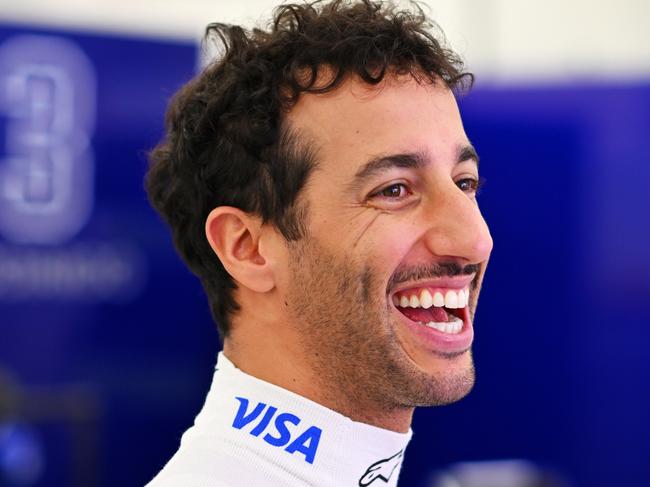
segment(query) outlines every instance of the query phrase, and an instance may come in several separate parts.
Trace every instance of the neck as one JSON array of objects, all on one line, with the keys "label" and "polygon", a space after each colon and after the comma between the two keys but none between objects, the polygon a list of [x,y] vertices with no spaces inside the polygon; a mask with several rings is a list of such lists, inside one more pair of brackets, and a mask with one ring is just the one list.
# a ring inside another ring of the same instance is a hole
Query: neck
[{"label": "neck", "polygon": [[224,354],[242,371],[261,380],[283,388],[322,405],[353,420],[403,434],[408,431],[412,421],[413,407],[387,406],[385,399],[371,397],[361,385],[353,380],[343,380],[335,374],[323,373],[323,368],[313,365],[319,361],[311,353],[306,353],[305,348],[283,324],[275,323],[263,323],[239,319],[237,323],[233,323],[229,336],[224,339]]}]

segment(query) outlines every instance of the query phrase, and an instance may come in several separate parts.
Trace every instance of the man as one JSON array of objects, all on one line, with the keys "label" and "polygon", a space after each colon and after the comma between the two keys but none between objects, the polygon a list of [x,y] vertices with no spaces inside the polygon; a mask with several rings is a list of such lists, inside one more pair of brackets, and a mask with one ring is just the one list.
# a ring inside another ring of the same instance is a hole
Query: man
[{"label": "man", "polygon": [[473,386],[472,324],[483,274],[493,244],[477,205],[478,157],[464,132],[453,91],[467,78],[456,55],[442,47],[430,32],[432,25],[421,12],[403,12],[390,5],[367,1],[280,6],[270,30],[247,32],[237,26],[210,25],[225,47],[224,55],[181,90],[169,106],[167,138],[154,150],[147,182],[151,202],[170,224],[179,253],[204,284],[224,344],[205,406],[182,439],[180,449],[150,486],[396,486],[415,406],[445,405],[464,397]]}]

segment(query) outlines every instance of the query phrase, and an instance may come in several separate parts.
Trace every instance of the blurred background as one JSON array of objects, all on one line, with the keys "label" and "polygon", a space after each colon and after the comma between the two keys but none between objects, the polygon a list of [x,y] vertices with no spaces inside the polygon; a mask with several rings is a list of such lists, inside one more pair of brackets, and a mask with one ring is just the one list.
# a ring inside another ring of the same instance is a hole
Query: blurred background
[{"label": "blurred background", "polygon": [[[650,485],[650,358],[650,189],[650,3],[645,0],[591,1],[431,0],[425,3],[477,77],[476,89],[460,100],[467,132],[481,155],[482,172],[488,183],[479,199],[496,241],[476,323],[477,386],[467,399],[449,407],[418,410],[400,484],[409,487],[598,487]],[[277,1],[126,0],[2,0],[0,7],[0,486],[143,486],[170,457],[201,406],[210,381],[219,343],[200,284],[177,259],[167,230],[149,207],[142,186],[147,152],[162,135],[164,110],[171,95],[196,72],[200,57],[199,40],[204,26],[213,20],[253,25],[268,18]]]}]

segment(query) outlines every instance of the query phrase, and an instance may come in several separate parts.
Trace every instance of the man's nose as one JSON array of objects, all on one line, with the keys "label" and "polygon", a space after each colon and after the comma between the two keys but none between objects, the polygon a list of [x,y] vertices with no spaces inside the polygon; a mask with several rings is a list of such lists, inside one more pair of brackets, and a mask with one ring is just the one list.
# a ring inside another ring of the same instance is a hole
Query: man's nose
[{"label": "man's nose", "polygon": [[425,236],[426,244],[430,252],[442,259],[456,261],[467,264],[477,264],[487,260],[493,247],[493,241],[487,225],[476,202],[455,186],[433,198],[427,209],[427,221],[429,228]]}]

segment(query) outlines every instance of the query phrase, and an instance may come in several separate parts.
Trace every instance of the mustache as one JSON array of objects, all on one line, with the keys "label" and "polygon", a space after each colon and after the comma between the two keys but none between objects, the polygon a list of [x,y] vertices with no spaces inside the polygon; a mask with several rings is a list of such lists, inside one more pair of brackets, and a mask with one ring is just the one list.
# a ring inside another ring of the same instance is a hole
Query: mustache
[{"label": "mustache", "polygon": [[[455,262],[445,262],[428,265],[420,265],[397,270],[390,278],[388,284],[388,289],[391,289],[397,285],[406,282],[435,278],[450,277],[465,275],[478,274],[481,268],[480,264],[470,264],[463,266]],[[472,288],[476,287],[476,279],[472,283]]]}]

